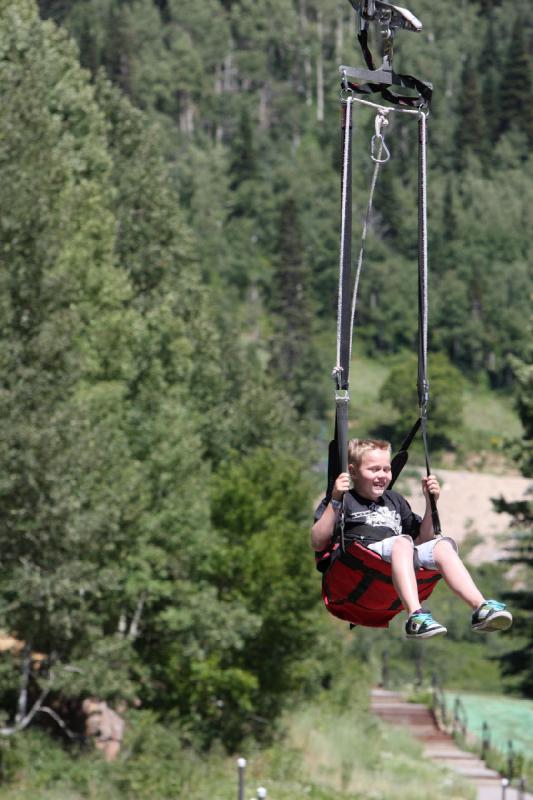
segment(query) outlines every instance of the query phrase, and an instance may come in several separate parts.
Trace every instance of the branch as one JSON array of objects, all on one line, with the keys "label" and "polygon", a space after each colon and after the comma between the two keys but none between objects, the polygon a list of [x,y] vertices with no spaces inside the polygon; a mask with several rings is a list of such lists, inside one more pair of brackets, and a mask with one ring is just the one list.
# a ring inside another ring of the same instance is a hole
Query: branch
[{"label": "branch", "polygon": [[50,691],[50,688],[45,689],[28,714],[22,718],[18,719],[15,725],[9,728],[8,727],[0,728],[0,736],[10,736],[26,728],[32,720],[33,718],[41,708],[44,701]]},{"label": "branch", "polygon": [[19,694],[17,706],[17,712],[15,718],[15,725],[18,725],[24,718],[26,714],[28,695],[28,686],[31,669],[31,644],[27,641],[23,647],[21,663],[20,675]]},{"label": "branch", "polygon": [[138,635],[139,629],[139,625],[146,596],[146,592],[143,591],[140,597],[131,622],[129,630],[128,635],[130,639],[135,639]]},{"label": "branch", "polygon": [[41,713],[45,713],[52,717],[57,724],[62,728],[69,738],[73,739],[77,739],[82,738],[77,734],[71,731],[66,724],[57,713],[47,706],[43,706],[38,709]]}]

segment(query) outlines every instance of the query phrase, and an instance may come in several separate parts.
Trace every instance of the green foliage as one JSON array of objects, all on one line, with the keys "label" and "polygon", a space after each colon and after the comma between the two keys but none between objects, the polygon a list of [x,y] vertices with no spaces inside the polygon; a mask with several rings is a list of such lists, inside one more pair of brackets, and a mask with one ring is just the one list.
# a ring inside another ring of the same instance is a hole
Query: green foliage
[{"label": "green foliage", "polygon": [[[503,657],[503,667],[506,674],[514,676],[517,687],[527,697],[533,697],[533,592],[531,588],[531,579],[533,572],[533,501],[529,496],[522,500],[511,502],[502,497],[493,502],[496,510],[511,515],[511,541],[509,547],[509,561],[517,572],[517,585],[506,595],[515,610],[513,632],[515,636],[515,649]],[[533,367],[531,360],[533,349],[530,344],[528,363],[514,360],[518,386],[517,403],[524,429],[523,439],[515,444],[523,474],[529,477],[533,476],[533,408],[531,390],[533,378]]]},{"label": "green foliage", "polygon": [[[31,703],[46,688],[58,699],[77,701],[88,692],[145,706],[128,745],[137,760],[123,765],[114,777],[100,764],[94,782],[83,759],[71,792],[101,797],[109,786],[125,796],[168,796],[195,791],[184,769],[173,777],[145,766],[172,749],[151,714],[163,716],[174,737],[206,745],[219,738],[232,749],[249,733],[266,739],[294,693],[310,697],[333,673],[331,643],[314,625],[319,593],[307,544],[311,488],[302,476],[318,459],[310,436],[325,415],[322,359],[333,349],[338,241],[338,168],[337,98],[329,83],[340,62],[352,63],[351,12],[335,2],[147,0],[40,0],[41,21],[31,0],[2,0],[0,23],[0,168],[0,458],[0,625],[49,657],[41,671],[24,672],[20,657],[2,656],[0,686],[8,726],[13,723],[22,680]],[[446,7],[421,0],[419,12],[432,36],[399,38],[399,62],[438,85],[431,120],[431,419],[437,440],[453,444],[460,416],[458,376],[447,362],[500,388],[514,381],[508,354],[519,358],[518,381],[528,384],[524,327],[530,296],[528,213],[531,206],[531,99],[509,75],[527,74],[531,16],[505,0],[485,18],[476,2],[462,9],[459,30]],[[360,295],[357,344],[375,360],[375,384],[383,380],[384,355],[399,356],[416,348],[416,128],[402,114],[386,134],[393,156],[379,183]],[[380,408],[365,386],[357,419],[382,427],[394,401],[399,427],[409,427],[417,410],[414,391],[416,369],[391,377]],[[362,109],[357,117],[354,180],[354,224],[364,212],[372,164],[367,154],[373,119]],[[41,795],[71,767],[69,753],[37,759]],[[19,773],[26,737],[15,737],[3,751],[4,779]],[[478,658],[467,645],[463,674],[471,676]],[[491,51],[491,67],[476,84],[476,67]],[[315,783],[310,797],[343,791]],[[204,796],[226,769],[218,763]]]},{"label": "green foliage", "polygon": [[[338,135],[334,129],[334,93],[322,90],[339,63],[352,63],[355,54],[347,15],[334,2],[319,5],[273,0],[260,8],[247,2],[232,3],[154,2],[138,0],[132,5],[106,0],[85,4],[77,0],[68,8],[43,4],[43,12],[63,21],[79,41],[82,62],[96,72],[100,66],[133,100],[165,125],[167,155],[174,162],[192,227],[199,232],[200,266],[210,282],[230,281],[229,304],[237,290],[254,335],[267,350],[271,331],[265,313],[272,290],[271,278],[279,256],[276,223],[285,198],[283,183],[290,172],[298,195],[303,259],[310,305],[331,325],[338,244]],[[431,263],[436,279],[433,285],[432,347],[447,354],[456,366],[482,376],[487,373],[495,386],[508,386],[513,379],[506,360],[509,353],[522,355],[524,336],[517,323],[525,312],[531,284],[527,269],[527,213],[531,205],[528,148],[531,138],[530,54],[531,15],[525,3],[516,8],[509,0],[480,14],[481,3],[471,3],[461,9],[461,25],[458,30],[446,9],[422,0],[418,10],[430,37],[397,37],[398,60],[434,82],[436,89],[430,122]],[[396,352],[415,346],[415,316],[412,312],[416,273],[416,129],[411,119],[396,116],[387,135],[393,157],[380,178],[367,260],[372,275],[362,274],[360,318],[365,345],[371,353]],[[371,163],[366,154],[372,121],[366,110],[359,109],[355,145],[354,219],[360,221],[365,207]],[[517,313],[507,315],[507,298]],[[451,190],[454,214],[448,215]]]},{"label": "green foliage", "polygon": [[[130,297],[129,282],[113,261],[114,219],[107,199],[111,193],[110,161],[105,142],[105,122],[85,76],[77,65],[75,49],[64,34],[40,23],[30,2],[10,6],[4,14],[1,32],[1,65],[4,96],[1,161],[5,165],[2,197],[2,364],[2,456],[6,468],[1,486],[2,548],[3,567],[1,586],[2,624],[51,657],[55,672],[50,674],[50,684],[59,689],[76,683],[76,690],[95,691],[106,675],[107,692],[130,694],[128,644],[115,641],[116,657],[107,658],[117,606],[102,602],[118,579],[116,566],[124,541],[120,533],[124,518],[135,509],[140,477],[135,463],[129,462],[122,403],[131,366],[126,340],[135,320],[126,306]],[[88,667],[83,681],[61,670],[67,661],[91,663],[90,650],[97,645],[102,651],[100,676]],[[23,122],[31,112],[31,127]]]},{"label": "green foliage", "polygon": [[[461,433],[461,417],[463,380],[457,369],[441,354],[434,354],[429,363],[429,381],[431,389],[429,414],[431,421],[432,440],[438,445],[452,444]],[[398,416],[398,425],[400,429],[408,431],[416,418],[418,403],[416,387],[417,363],[414,355],[407,357],[392,368],[380,391],[380,398],[382,402],[390,401]]]},{"label": "green foliage", "polygon": [[[246,793],[261,784],[280,800],[303,796],[319,800],[344,800],[368,797],[377,787],[383,800],[397,798],[427,799],[430,785],[432,797],[444,800],[451,791],[466,799],[469,789],[458,778],[451,778],[420,758],[420,745],[407,737],[398,738],[396,731],[380,724],[367,710],[367,680],[358,663],[352,660],[351,665],[359,678],[336,682],[311,708],[309,703],[300,705],[284,716],[282,732],[269,747],[260,749],[250,743],[243,752],[247,760],[245,779]],[[174,725],[161,725],[147,711],[129,714],[125,748],[118,761],[109,766],[93,753],[68,752],[37,731],[30,731],[28,736],[12,740],[0,750],[9,779],[3,786],[3,796],[8,800],[26,800],[38,796],[44,800],[79,800],[104,796],[119,800],[185,797],[195,800],[212,796],[230,800],[237,790],[237,771],[234,757],[228,758],[215,748],[208,756],[200,756],[186,746],[183,730]],[[365,741],[365,748],[354,748],[354,742]],[[337,658],[342,651],[342,643],[337,640]],[[402,778],[399,790],[398,775]]]},{"label": "green foliage", "polygon": [[[279,712],[284,694],[303,680],[293,666],[313,637],[306,606],[301,613],[290,573],[302,544],[301,525],[311,501],[304,483],[277,513],[277,553],[268,576],[284,612],[258,601],[251,577],[244,593],[222,585],[217,554],[225,551],[227,532],[210,523],[211,504],[232,487],[209,489],[210,477],[223,462],[234,480],[240,480],[239,465],[261,445],[261,469],[272,470],[264,454],[276,448],[279,479],[290,480],[283,453],[299,448],[292,408],[253,350],[240,342],[231,321],[218,310],[214,295],[199,280],[194,240],[165,160],[163,134],[100,75],[93,88],[77,63],[75,48],[62,31],[41,23],[30,3],[10,5],[0,31],[0,48],[4,98],[1,158],[6,178],[1,196],[4,232],[1,304],[2,326],[2,454],[6,467],[0,485],[2,527],[1,625],[47,656],[46,669],[22,673],[31,703],[36,692],[51,689],[56,697],[77,699],[88,693],[112,700],[120,697],[180,716],[205,743],[220,735],[231,748],[250,727],[250,720],[263,704],[271,720]],[[2,671],[2,693],[14,717],[14,690],[20,680],[10,657]],[[280,657],[280,674],[253,660],[252,645]],[[298,522],[285,525],[294,545],[284,561],[283,519],[299,505]],[[267,560],[266,544],[271,535],[265,521],[254,558]],[[246,382],[251,361],[256,364],[254,387]],[[269,678],[272,686],[262,695],[257,688]],[[24,124],[31,109],[32,126]],[[307,602],[316,596],[308,587]]]},{"label": "green foliage", "polygon": [[512,361],[518,385],[517,398],[517,407],[524,429],[524,433],[521,441],[517,443],[519,461],[523,475],[533,477],[533,366],[530,347],[530,357],[527,363],[516,359]]},{"label": "green foliage", "polygon": [[213,486],[212,503],[214,528],[221,533],[223,543],[216,555],[217,578],[221,595],[228,601],[238,601],[259,623],[250,631],[239,650],[231,654],[231,664],[255,676],[255,684],[249,683],[249,690],[255,690],[249,701],[258,716],[270,721],[280,709],[285,694],[297,687],[297,664],[306,657],[306,652],[314,641],[312,610],[319,605],[311,558],[307,556],[309,489],[301,474],[301,465],[293,458],[277,454],[267,449],[259,449],[238,463],[221,464]]}]

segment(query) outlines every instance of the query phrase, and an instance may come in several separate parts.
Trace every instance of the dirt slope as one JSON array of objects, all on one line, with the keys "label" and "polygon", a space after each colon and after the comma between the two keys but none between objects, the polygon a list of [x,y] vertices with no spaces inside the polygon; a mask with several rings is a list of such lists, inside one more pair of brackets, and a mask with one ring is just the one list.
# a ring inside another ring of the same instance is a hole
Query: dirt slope
[{"label": "dirt slope", "polygon": [[[448,533],[460,543],[471,533],[483,538],[468,557],[474,563],[497,559],[504,555],[505,542],[510,538],[506,534],[509,521],[508,515],[495,513],[492,506],[491,498],[502,496],[507,500],[518,500],[524,497],[528,489],[533,490],[533,482],[518,475],[501,475],[441,469],[436,469],[442,488],[442,494],[439,503],[439,512],[443,532]],[[420,513],[424,508],[420,485],[415,479],[409,479],[398,487],[406,496],[415,511]]]}]

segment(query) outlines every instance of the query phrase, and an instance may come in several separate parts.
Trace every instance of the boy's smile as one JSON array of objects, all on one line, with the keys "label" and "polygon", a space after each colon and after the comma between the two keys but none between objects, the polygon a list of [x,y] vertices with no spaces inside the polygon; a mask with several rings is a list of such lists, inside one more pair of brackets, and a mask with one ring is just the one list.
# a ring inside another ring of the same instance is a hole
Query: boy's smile
[{"label": "boy's smile", "polygon": [[391,466],[389,453],[384,450],[377,449],[368,451],[363,454],[360,465],[350,464],[349,468],[355,490],[361,497],[372,500],[380,499],[390,482],[391,478]]}]

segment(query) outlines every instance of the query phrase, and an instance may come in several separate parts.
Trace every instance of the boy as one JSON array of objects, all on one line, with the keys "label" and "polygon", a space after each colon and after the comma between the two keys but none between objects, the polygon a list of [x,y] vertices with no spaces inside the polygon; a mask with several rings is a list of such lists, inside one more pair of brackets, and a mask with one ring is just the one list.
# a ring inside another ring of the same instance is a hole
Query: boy
[{"label": "boy", "polygon": [[458,555],[457,546],[453,539],[443,536],[434,537],[431,514],[430,492],[437,503],[440,495],[440,486],[434,474],[422,479],[423,492],[426,499],[426,507],[423,519],[414,514],[406,500],[399,493],[386,489],[391,479],[391,448],[389,442],[369,439],[351,439],[348,448],[349,473],[341,473],[335,481],[330,502],[324,499],[316,511],[310,542],[315,551],[323,551],[334,536],[344,495],[345,525],[345,538],[357,541],[377,553],[391,565],[393,583],[408,617],[405,627],[406,638],[421,639],[447,633],[446,628],[433,619],[430,612],[420,608],[415,570],[421,568],[439,571],[450,588],[473,609],[471,625],[473,630],[486,632],[508,629],[512,624],[512,616],[503,603],[493,600],[485,600]]}]

